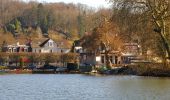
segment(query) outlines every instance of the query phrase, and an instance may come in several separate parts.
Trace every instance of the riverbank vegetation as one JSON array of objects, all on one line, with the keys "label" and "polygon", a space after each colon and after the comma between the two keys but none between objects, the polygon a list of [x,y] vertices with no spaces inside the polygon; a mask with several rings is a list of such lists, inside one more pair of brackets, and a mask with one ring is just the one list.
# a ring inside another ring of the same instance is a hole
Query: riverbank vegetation
[{"label": "riverbank vegetation", "polygon": [[166,66],[162,64],[154,63],[151,63],[147,64],[141,64],[134,66],[132,65],[128,67],[134,70],[133,71],[137,72],[136,73],[136,75],[143,76],[157,76],[162,77],[160,76],[164,77],[167,76],[165,77],[170,77],[170,66],[169,65],[167,66],[166,64]]},{"label": "riverbank vegetation", "polygon": [[42,65],[47,64],[54,63],[59,66],[65,66],[62,64],[66,63],[71,62],[69,63],[73,63],[75,62],[76,64],[76,60],[78,63],[77,59],[78,60],[77,58],[78,54],[72,53],[65,54],[51,53],[44,53],[46,54],[38,53],[0,53],[0,63],[1,65],[5,65],[10,66],[10,65],[15,66],[21,68],[23,68],[29,65],[29,64]]}]

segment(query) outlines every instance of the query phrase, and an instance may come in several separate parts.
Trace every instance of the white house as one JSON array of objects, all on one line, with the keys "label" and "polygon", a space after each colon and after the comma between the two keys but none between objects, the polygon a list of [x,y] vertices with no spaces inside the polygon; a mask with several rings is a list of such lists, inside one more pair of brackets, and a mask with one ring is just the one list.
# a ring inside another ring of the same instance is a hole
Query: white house
[{"label": "white house", "polygon": [[35,53],[68,53],[70,49],[65,48],[61,47],[61,44],[63,43],[57,43],[53,40],[49,38],[46,38],[48,39],[41,40],[34,42],[32,42],[32,52]]}]

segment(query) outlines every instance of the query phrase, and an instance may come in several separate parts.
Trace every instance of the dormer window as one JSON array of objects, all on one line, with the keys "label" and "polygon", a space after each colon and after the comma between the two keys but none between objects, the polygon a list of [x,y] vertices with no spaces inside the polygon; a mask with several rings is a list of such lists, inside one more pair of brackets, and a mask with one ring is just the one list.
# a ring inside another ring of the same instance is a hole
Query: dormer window
[{"label": "dormer window", "polygon": [[49,47],[52,47],[53,46],[53,42],[49,42]]}]

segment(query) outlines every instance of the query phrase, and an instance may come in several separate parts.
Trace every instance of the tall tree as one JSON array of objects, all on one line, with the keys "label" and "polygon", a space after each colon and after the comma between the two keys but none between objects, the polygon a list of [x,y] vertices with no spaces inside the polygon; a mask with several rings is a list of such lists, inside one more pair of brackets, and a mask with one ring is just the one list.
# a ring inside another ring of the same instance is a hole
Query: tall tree
[{"label": "tall tree", "polygon": [[[122,41],[118,34],[119,32],[119,30],[117,26],[109,20],[108,20],[105,18],[101,24],[96,28],[93,31],[92,35],[90,35],[87,39],[84,44],[86,47],[86,48],[91,50],[95,52],[93,53],[97,53],[101,51],[101,50],[104,51],[105,56],[106,60],[106,65],[109,69],[111,67],[111,63],[109,58],[109,54],[110,54],[115,51],[121,51],[122,43]],[[90,44],[90,48],[89,46]]]},{"label": "tall tree", "polygon": [[[144,33],[148,35],[149,38],[157,37],[153,39],[156,40],[154,41],[160,40],[159,42],[161,42],[162,46],[156,46],[162,48],[162,50],[167,52],[166,58],[170,59],[170,48],[169,39],[167,36],[170,34],[168,30],[169,30],[169,26],[168,25],[170,21],[169,19],[170,17],[170,7],[169,9],[170,4],[168,0],[108,0],[111,1],[113,4],[113,8],[117,8],[117,10],[123,9],[128,10],[129,10],[131,14],[134,14],[139,15],[135,18],[132,19],[135,20],[139,19],[138,22],[141,23],[140,26],[138,26],[140,24],[131,23],[137,26],[138,27],[141,27],[144,25],[149,25],[149,29],[148,27],[147,30],[152,30],[152,32],[144,32]],[[132,27],[132,30],[135,30],[135,27]],[[156,34],[150,34],[154,32],[158,33]],[[141,33],[139,30],[138,33]],[[152,23],[152,24],[150,23],[151,21]],[[159,35],[159,37],[156,36]],[[147,39],[144,40],[147,41]],[[152,42],[150,41],[149,41],[150,43]],[[125,16],[127,17],[126,14]],[[146,23],[148,24],[143,24]],[[144,30],[146,31],[146,29]],[[158,38],[160,39],[157,39]]]},{"label": "tall tree", "polygon": [[83,18],[84,19],[82,15],[78,15],[77,18],[78,25],[79,35],[82,37],[85,32],[85,27],[84,22]]},{"label": "tall tree", "polygon": [[159,34],[162,41],[162,43],[166,52],[167,52],[167,57],[170,61],[170,45],[168,41],[169,38],[167,37],[170,33],[168,33],[168,31],[170,27],[168,25],[168,21],[170,21],[169,19],[170,17],[170,4],[168,0],[148,0],[145,2],[143,3],[148,7],[148,11],[149,10],[154,23],[156,27],[156,28],[153,30]]}]

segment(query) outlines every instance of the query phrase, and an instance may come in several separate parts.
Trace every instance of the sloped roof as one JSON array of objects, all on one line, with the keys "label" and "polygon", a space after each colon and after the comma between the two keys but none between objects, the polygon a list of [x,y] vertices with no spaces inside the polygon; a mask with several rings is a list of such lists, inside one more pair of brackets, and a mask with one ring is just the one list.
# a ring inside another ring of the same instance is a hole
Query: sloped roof
[{"label": "sloped roof", "polygon": [[42,47],[51,39],[48,39],[46,40],[39,45],[41,47]]},{"label": "sloped roof", "polygon": [[35,38],[37,39],[33,39],[31,44],[33,48],[36,48],[41,47],[39,46],[50,38]]}]

